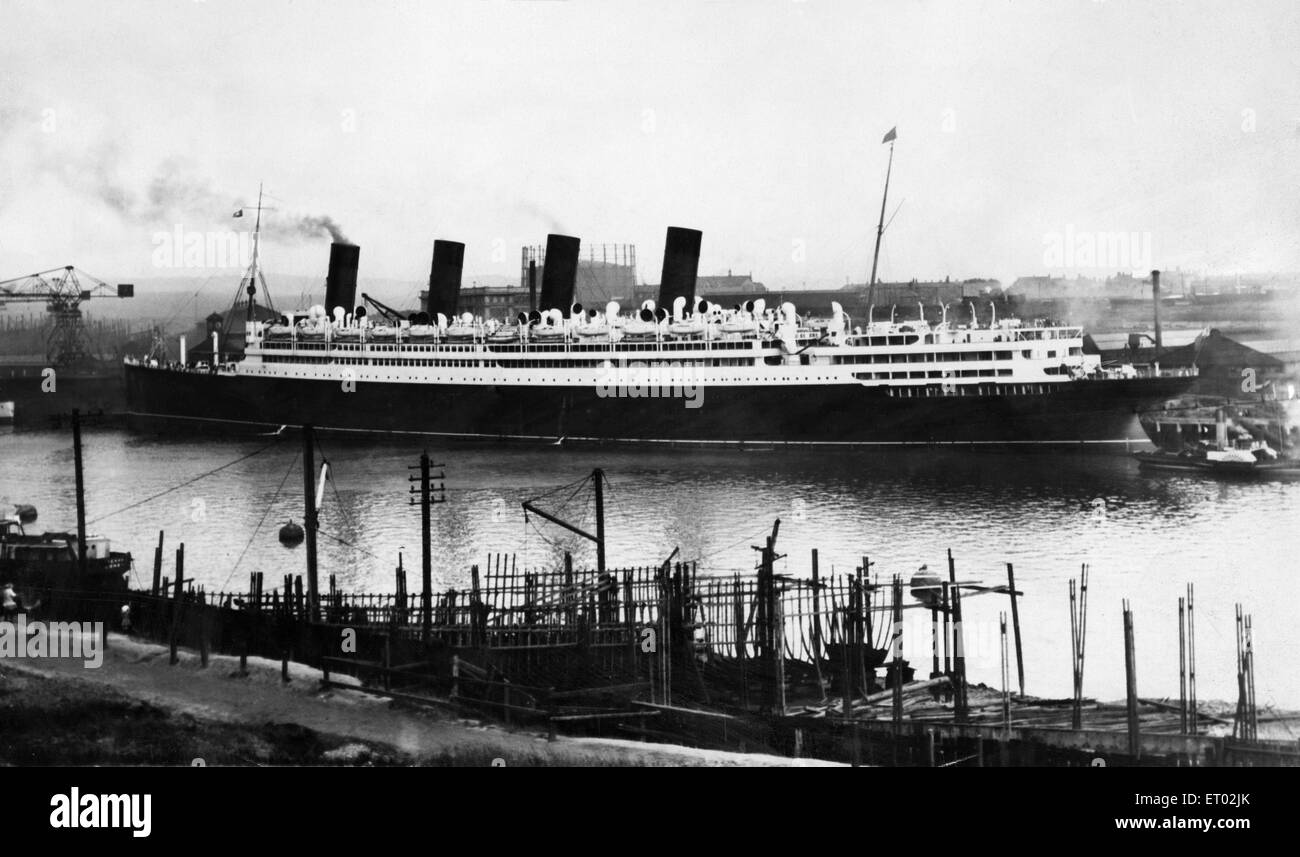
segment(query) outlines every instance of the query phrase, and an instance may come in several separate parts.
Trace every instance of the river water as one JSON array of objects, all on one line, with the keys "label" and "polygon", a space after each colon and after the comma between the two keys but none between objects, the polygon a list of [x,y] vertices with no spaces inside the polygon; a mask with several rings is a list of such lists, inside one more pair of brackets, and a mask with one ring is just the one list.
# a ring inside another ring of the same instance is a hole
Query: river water
[{"label": "river water", "polygon": [[[434,588],[467,584],[470,566],[493,552],[515,553],[520,567],[550,567],[571,549],[578,565],[595,564],[592,544],[532,515],[526,523],[519,503],[546,494],[537,504],[580,526],[595,529],[591,487],[572,485],[597,466],[605,470],[608,565],[656,565],[676,547],[707,575],[753,570],[757,546],[780,517],[778,572],[806,577],[812,548],[819,548],[822,573],[850,571],[869,555],[874,575],[910,574],[922,564],[944,572],[951,548],[960,580],[1004,583],[1008,561],[1024,594],[1020,607],[1027,691],[1040,696],[1069,696],[1071,684],[1068,580],[1091,566],[1085,693],[1101,699],[1123,698],[1124,690],[1121,601],[1130,599],[1135,615],[1139,693],[1149,697],[1178,696],[1178,598],[1195,584],[1198,697],[1235,700],[1235,602],[1253,615],[1258,703],[1300,709],[1300,621],[1291,613],[1300,601],[1300,483],[1225,483],[1200,476],[1146,476],[1122,452],[1018,454],[925,449],[878,452],[759,452],[455,445],[428,448],[435,463],[445,465],[446,503],[433,507]],[[171,574],[175,545],[186,543],[186,574],[212,589],[244,590],[251,572],[264,571],[267,590],[304,569],[304,548],[282,548],[276,534],[283,521],[302,518],[301,445],[296,436],[234,440],[136,435],[120,429],[89,429],[84,436],[89,530],[112,537],[114,549],[133,552],[137,585],[147,585],[159,529],[166,531],[165,574]],[[335,574],[342,588],[393,591],[393,569],[402,551],[412,592],[419,589],[420,516],[408,493],[421,448],[416,440],[350,442],[325,438],[320,445],[333,470],[321,508],[320,579]],[[74,468],[69,432],[0,433],[0,502],[35,504],[41,515],[33,530],[75,529]],[[986,595],[965,600],[965,637],[971,680],[1000,685],[999,613],[1010,610],[1005,596]],[[930,654],[928,613],[912,609],[905,633],[907,655],[925,674]]]}]

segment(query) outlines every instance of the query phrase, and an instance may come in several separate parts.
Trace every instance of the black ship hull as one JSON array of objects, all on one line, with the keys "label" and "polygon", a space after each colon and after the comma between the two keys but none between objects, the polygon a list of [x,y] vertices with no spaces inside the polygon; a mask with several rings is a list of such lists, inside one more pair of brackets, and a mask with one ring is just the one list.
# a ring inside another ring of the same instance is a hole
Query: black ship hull
[{"label": "black ship hull", "polygon": [[14,405],[14,425],[19,428],[40,427],[60,424],[69,418],[73,410],[79,410],[84,420],[106,419],[122,413],[125,401],[121,371],[110,370],[85,373],[58,371],[51,376],[48,367],[29,365],[0,367],[0,401],[12,401]]},{"label": "black ship hull", "polygon": [[504,386],[358,382],[350,393],[337,381],[251,377],[126,365],[128,421],[136,429],[216,430],[238,434],[308,424],[327,432],[431,435],[452,438],[723,444],[833,444],[838,445],[1123,443],[1144,438],[1136,416],[1145,408],[1187,390],[1191,377],[1069,382],[1039,393],[911,396],[889,393],[888,388],[847,385],[700,387],[697,408],[684,398],[637,396],[602,397],[595,386]]}]

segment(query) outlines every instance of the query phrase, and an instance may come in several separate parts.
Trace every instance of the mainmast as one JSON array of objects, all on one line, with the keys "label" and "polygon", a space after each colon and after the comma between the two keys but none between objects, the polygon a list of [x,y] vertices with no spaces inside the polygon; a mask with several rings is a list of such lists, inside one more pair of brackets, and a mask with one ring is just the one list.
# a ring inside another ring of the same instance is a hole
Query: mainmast
[{"label": "mainmast", "polygon": [[259,193],[253,237],[253,250],[246,292],[248,296],[246,319],[250,326],[254,319],[254,302],[258,272],[260,229],[260,218],[262,210],[263,185],[259,182]]},{"label": "mainmast", "polygon": [[896,136],[896,127],[890,130],[883,138],[882,143],[889,143],[890,147],[886,179],[873,257],[873,261],[867,301],[869,307],[874,305],[874,293],[876,282],[879,255],[884,226],[889,181],[892,170],[892,158]]}]

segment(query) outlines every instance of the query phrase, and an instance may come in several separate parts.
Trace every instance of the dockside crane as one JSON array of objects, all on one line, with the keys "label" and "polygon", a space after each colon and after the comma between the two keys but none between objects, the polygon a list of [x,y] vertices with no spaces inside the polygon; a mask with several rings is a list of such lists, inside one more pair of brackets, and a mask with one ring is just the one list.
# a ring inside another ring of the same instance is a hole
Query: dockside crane
[{"label": "dockside crane", "polygon": [[89,356],[88,338],[80,307],[83,302],[97,296],[133,297],[134,285],[130,283],[118,283],[115,287],[70,265],[0,282],[0,308],[10,303],[45,302],[52,324],[47,340],[46,358],[56,369],[86,362]]}]

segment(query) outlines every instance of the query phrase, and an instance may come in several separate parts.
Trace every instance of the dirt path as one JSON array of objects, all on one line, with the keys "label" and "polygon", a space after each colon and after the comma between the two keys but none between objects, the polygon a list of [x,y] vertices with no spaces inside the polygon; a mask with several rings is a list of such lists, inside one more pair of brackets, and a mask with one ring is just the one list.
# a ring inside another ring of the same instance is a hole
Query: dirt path
[{"label": "dirt path", "polygon": [[543,736],[506,730],[341,689],[319,691],[320,671],[291,663],[289,684],[281,683],[279,663],[250,657],[248,677],[237,676],[238,658],[213,655],[207,668],[200,668],[196,653],[182,652],[179,665],[169,666],[167,648],[111,634],[101,668],[87,670],[79,660],[0,659],[0,718],[8,724],[0,735],[0,764],[190,764],[198,758],[206,764],[389,764],[488,765],[498,760],[508,766],[559,765],[663,766],[667,765],[782,766],[824,763],[755,754],[741,754],[608,739],[562,738],[550,743]]}]

